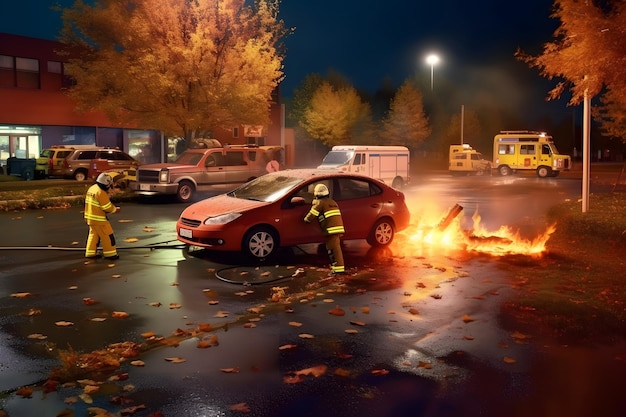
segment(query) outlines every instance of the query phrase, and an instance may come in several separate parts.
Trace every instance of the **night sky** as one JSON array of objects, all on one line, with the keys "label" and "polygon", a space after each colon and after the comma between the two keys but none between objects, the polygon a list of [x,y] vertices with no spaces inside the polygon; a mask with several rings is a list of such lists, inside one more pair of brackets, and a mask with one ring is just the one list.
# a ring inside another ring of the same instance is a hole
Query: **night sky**
[{"label": "night sky", "polygon": [[[285,80],[282,86],[283,95],[289,96],[309,72],[327,75],[329,69],[339,72],[357,88],[373,93],[379,88],[386,77],[398,86],[408,77],[418,76],[430,81],[430,68],[425,62],[426,54],[436,52],[443,60],[434,69],[435,87],[439,80],[448,78],[470,89],[480,82],[473,79],[477,74],[511,84],[521,76],[520,84],[531,82],[538,108],[545,105],[544,98],[550,85],[533,70],[515,59],[513,55],[517,48],[536,54],[544,43],[549,42],[559,22],[550,18],[552,0],[534,0],[527,2],[498,2],[491,0],[442,0],[436,1],[414,0],[281,0],[280,15],[287,26],[296,28],[296,32],[286,39]],[[0,2],[0,11],[3,21],[0,31],[39,38],[55,39],[61,25],[59,14],[49,10],[54,3],[67,7],[73,4],[73,0],[22,0]],[[518,94],[518,92],[496,92],[495,94]],[[481,88],[502,88],[492,85],[487,85]]]}]

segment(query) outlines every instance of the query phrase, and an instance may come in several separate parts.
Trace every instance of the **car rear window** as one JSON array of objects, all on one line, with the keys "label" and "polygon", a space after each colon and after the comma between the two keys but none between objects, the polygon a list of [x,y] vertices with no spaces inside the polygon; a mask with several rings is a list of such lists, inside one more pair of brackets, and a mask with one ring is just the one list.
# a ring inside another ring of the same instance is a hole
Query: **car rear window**
[{"label": "car rear window", "polygon": [[78,154],[76,159],[89,159],[87,160],[95,159],[98,152],[99,151],[94,150],[92,151],[82,151]]}]

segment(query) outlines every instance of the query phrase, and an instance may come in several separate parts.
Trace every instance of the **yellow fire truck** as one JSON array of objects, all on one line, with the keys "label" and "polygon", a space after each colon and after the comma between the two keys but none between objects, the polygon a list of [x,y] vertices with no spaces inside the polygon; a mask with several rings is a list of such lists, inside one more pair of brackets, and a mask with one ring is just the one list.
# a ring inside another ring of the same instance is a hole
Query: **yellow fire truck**
[{"label": "yellow fire truck", "polygon": [[559,154],[559,153],[550,136],[544,132],[524,131],[502,131],[494,137],[494,167],[500,175],[510,175],[519,170],[534,170],[539,178],[556,177],[560,171],[566,171],[571,169],[571,156]]}]

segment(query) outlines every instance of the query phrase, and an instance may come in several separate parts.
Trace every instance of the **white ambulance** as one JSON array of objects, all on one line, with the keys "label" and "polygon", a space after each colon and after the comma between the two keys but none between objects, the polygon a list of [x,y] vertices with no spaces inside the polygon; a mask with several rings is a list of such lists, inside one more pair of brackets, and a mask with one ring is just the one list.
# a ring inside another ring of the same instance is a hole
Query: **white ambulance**
[{"label": "white ambulance", "polygon": [[318,168],[321,169],[338,169],[345,172],[354,172],[369,176],[378,179],[395,188],[400,189],[410,182],[410,154],[408,148],[401,146],[377,146],[355,145],[339,145],[333,147],[324,158]]},{"label": "white ambulance", "polygon": [[551,137],[544,132],[528,131],[502,131],[494,137],[494,167],[500,175],[509,175],[520,170],[534,170],[537,176],[542,178],[549,177],[556,177],[560,171],[570,170],[572,165],[570,156],[559,153]]}]

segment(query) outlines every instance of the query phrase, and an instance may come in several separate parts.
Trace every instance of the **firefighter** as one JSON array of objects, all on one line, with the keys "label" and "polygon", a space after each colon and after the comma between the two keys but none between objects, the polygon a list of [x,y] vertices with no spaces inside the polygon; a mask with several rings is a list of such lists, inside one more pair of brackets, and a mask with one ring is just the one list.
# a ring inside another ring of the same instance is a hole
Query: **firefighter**
[{"label": "firefighter", "polygon": [[110,213],[116,213],[120,211],[120,207],[116,207],[111,203],[108,192],[114,182],[110,174],[102,173],[96,178],[96,183],[89,188],[86,194],[85,203],[84,217],[89,227],[89,233],[87,241],[85,256],[86,258],[93,259],[101,257],[97,252],[97,248],[99,241],[102,245],[103,252],[102,254],[106,259],[111,260],[119,259],[112,227],[106,215]]},{"label": "firefighter", "polygon": [[340,274],[345,274],[345,268],[340,239],[345,231],[340,210],[337,203],[330,197],[328,188],[323,184],[317,184],[314,189],[314,194],[315,198],[312,203],[312,207],[304,219],[305,222],[310,223],[313,219],[317,218],[321,228],[327,237],[326,242],[326,248],[331,264],[331,275]]}]

